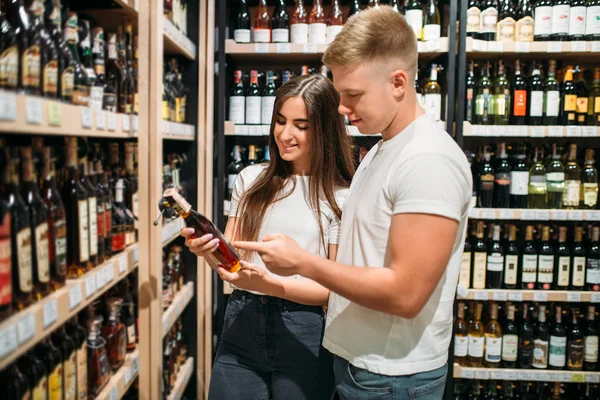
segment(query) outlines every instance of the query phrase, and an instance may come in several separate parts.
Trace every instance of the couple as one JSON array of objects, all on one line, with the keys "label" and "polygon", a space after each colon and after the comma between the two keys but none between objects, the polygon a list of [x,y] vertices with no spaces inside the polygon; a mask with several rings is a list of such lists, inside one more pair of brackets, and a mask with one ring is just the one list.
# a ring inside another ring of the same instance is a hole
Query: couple
[{"label": "couple", "polygon": [[[272,158],[268,164],[246,167],[236,179],[225,236],[242,252],[243,268],[234,274],[218,267],[219,276],[236,287],[227,304],[222,339],[215,359],[208,399],[291,399],[330,399],[335,389],[342,399],[442,399],[446,380],[448,348],[451,339],[453,303],[463,247],[472,183],[470,168],[460,148],[440,126],[427,116],[418,103],[413,83],[417,70],[417,39],[404,18],[387,7],[369,9],[349,19],[342,32],[328,48],[322,60],[332,71],[333,83],[319,75],[297,77],[278,89],[269,142]],[[346,115],[362,134],[382,134],[383,140],[372,148],[354,175],[350,143],[341,113]],[[203,257],[215,249],[216,241],[208,235],[185,241],[193,253]],[[182,235],[189,239],[194,230],[184,228]]]}]

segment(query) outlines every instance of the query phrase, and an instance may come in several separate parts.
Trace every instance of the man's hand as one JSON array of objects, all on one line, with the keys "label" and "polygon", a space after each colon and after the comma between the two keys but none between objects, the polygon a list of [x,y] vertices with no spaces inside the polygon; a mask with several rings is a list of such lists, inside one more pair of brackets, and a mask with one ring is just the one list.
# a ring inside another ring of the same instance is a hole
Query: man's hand
[{"label": "man's hand", "polygon": [[241,260],[241,269],[234,273],[228,271],[223,268],[216,269],[217,272],[223,280],[232,284],[237,287],[248,290],[263,293],[271,296],[278,281],[264,269],[250,263]]},{"label": "man's hand", "polygon": [[262,242],[250,242],[238,241],[233,243],[234,247],[258,253],[269,270],[274,273],[281,276],[289,276],[297,274],[301,274],[301,269],[304,264],[303,261],[309,253],[304,250],[290,237],[282,234],[273,234],[263,237]]}]

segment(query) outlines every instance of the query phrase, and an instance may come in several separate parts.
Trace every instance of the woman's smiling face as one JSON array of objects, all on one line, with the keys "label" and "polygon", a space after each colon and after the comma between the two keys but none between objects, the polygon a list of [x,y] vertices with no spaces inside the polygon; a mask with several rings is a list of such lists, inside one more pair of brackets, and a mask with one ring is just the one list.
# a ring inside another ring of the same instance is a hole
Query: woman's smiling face
[{"label": "woman's smiling face", "polygon": [[275,118],[274,137],[281,157],[283,160],[293,163],[295,174],[306,174],[310,172],[311,158],[312,147],[310,143],[310,126],[305,104],[301,97],[293,97],[284,102]]}]

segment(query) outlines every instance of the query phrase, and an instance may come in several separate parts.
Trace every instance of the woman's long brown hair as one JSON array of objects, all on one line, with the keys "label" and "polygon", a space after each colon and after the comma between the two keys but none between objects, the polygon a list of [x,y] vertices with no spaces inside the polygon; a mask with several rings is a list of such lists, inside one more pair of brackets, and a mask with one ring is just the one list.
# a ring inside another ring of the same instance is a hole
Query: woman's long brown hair
[{"label": "woman's long brown hair", "polygon": [[[286,161],[281,158],[274,136],[274,129],[278,113],[283,105],[288,99],[299,97],[303,99],[306,107],[310,134],[309,140],[312,148],[309,194],[311,206],[319,224],[322,241],[324,245],[324,233],[321,221],[321,208],[319,199],[324,197],[337,217],[341,219],[341,210],[334,197],[336,189],[349,187],[355,170],[352,158],[351,141],[347,133],[343,117],[337,110],[341,98],[329,79],[317,74],[301,76],[292,79],[277,90],[269,138],[269,148],[272,159],[253,185],[242,197],[237,215],[239,219],[239,240],[256,241],[267,209],[273,203],[289,196],[295,187],[287,193],[282,193],[287,181],[294,175],[292,163]],[[246,259],[248,254],[243,254]]]}]

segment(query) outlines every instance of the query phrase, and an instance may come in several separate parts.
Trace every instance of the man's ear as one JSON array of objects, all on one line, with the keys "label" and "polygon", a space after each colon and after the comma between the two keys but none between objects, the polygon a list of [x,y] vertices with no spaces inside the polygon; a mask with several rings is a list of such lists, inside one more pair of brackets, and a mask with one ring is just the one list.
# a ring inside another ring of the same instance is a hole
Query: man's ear
[{"label": "man's ear", "polygon": [[391,73],[391,79],[394,86],[394,96],[398,98],[402,97],[407,89],[410,81],[408,75],[405,71],[401,69],[397,69]]}]

